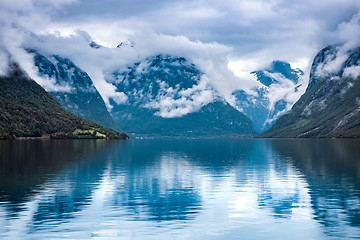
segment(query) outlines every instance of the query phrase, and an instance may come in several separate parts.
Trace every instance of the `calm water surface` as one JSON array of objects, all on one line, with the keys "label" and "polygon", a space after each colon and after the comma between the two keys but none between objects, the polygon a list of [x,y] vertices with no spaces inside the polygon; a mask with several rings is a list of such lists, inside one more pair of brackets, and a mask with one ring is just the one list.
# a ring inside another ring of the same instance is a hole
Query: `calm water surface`
[{"label": "calm water surface", "polygon": [[24,141],[0,141],[0,239],[142,239],[281,239],[360,239],[360,140],[298,139],[267,140],[263,139],[218,139],[214,140],[141,140],[119,141],[94,140]]}]

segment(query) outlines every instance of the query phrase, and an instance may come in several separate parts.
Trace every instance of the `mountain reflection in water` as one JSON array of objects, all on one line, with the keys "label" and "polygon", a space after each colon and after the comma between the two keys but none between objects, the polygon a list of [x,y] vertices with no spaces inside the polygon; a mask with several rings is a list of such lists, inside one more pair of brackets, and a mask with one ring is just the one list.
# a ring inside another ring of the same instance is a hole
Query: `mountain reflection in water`
[{"label": "mountain reflection in water", "polygon": [[292,164],[304,174],[307,182],[311,199],[311,205],[314,211],[314,219],[321,223],[325,232],[330,235],[341,237],[347,235],[348,232],[351,237],[351,230],[346,226],[360,227],[360,140],[338,139],[336,140],[322,139],[312,140],[271,141],[272,146],[279,154],[291,157]]},{"label": "mountain reflection in water", "polygon": [[338,239],[360,237],[360,140],[304,139],[282,139],[276,140],[254,139],[170,140],[153,139],[122,141],[90,140],[30,141],[0,141],[0,239],[163,239],[289,239]]}]

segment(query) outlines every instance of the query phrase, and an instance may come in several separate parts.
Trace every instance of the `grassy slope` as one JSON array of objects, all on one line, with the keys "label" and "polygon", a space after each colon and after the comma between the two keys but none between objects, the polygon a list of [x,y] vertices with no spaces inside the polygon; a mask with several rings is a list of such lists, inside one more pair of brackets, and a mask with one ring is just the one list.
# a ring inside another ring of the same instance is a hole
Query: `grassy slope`
[{"label": "grassy slope", "polygon": [[[0,138],[25,137],[40,137],[44,135],[51,135],[52,137],[65,138],[128,138],[126,134],[117,132],[113,130],[104,128],[92,122],[85,120],[70,113],[64,110],[56,100],[40,86],[34,81],[26,77],[25,75],[18,67],[14,66],[14,70],[7,76],[0,77]],[[94,130],[89,133],[83,130]]]}]

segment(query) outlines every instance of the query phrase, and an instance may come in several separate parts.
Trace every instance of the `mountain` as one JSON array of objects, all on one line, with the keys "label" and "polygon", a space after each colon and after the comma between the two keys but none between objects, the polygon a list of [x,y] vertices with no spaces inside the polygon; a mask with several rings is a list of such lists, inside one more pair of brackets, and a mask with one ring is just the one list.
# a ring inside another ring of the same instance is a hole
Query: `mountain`
[{"label": "mountain", "polygon": [[117,45],[117,48],[121,48],[128,47],[133,48],[135,47],[135,43],[131,41],[127,40],[127,41],[122,42]]},{"label": "mountain", "polygon": [[265,69],[252,72],[252,73],[256,78],[259,83],[259,86],[255,87],[250,94],[243,90],[237,90],[232,93],[236,100],[236,107],[253,121],[255,130],[260,133],[269,129],[281,115],[283,115],[294,103],[293,98],[288,97],[297,92],[301,84],[300,79],[303,73],[300,69],[292,69],[289,63],[281,61],[273,61],[269,67]]},{"label": "mountain", "polygon": [[340,74],[340,69],[333,71],[324,71],[324,67],[326,66],[330,66],[333,61],[337,58],[336,56],[338,52],[339,48],[339,46],[333,45],[329,45],[321,50],[314,58],[310,72],[310,74],[308,86],[306,90],[308,90],[314,86],[318,81],[325,77],[329,78],[335,76],[339,76]]},{"label": "mountain", "polygon": [[314,59],[311,69],[310,77],[308,87],[305,93],[292,108],[289,112],[280,118],[273,126],[270,130],[261,135],[261,137],[360,137],[360,48],[348,50],[344,49],[344,46],[336,45],[329,46],[321,50]]},{"label": "mountain", "polygon": [[91,48],[98,49],[102,47],[101,45],[93,41],[91,41],[89,45]]},{"label": "mountain", "polygon": [[269,68],[252,72],[254,74],[255,74],[259,82],[268,87],[273,84],[276,83],[280,83],[282,79],[275,76],[277,75],[277,74],[284,78],[289,80],[295,83],[295,84],[299,82],[299,78],[304,74],[300,69],[292,69],[290,64],[286,62],[280,61],[273,61],[269,67]]},{"label": "mountain", "polygon": [[12,64],[8,76],[0,76],[0,139],[7,139],[23,137],[33,137],[50,136],[54,138],[119,138],[124,139],[129,137],[126,134],[117,132],[113,130],[104,128],[94,123],[81,118],[64,110],[58,102],[38,84],[32,80],[21,70],[17,64]]},{"label": "mountain", "polygon": [[212,136],[249,136],[255,133],[250,119],[230,105],[218,95],[208,82],[205,75],[198,70],[194,64],[191,64],[186,58],[167,55],[157,55],[146,59],[129,66],[125,69],[115,71],[106,75],[106,80],[116,86],[117,92],[123,95],[122,101],[110,100],[113,107],[111,113],[116,123],[124,130],[128,132],[140,135],[177,136],[195,137]]},{"label": "mountain", "polygon": [[108,128],[116,128],[112,118],[106,107],[106,106],[101,96],[97,90],[88,74],[74,64],[71,60],[55,55],[46,55],[34,50],[27,50],[33,55],[35,66],[36,66],[40,76],[48,80],[43,87],[68,111],[88,120],[92,121]]}]

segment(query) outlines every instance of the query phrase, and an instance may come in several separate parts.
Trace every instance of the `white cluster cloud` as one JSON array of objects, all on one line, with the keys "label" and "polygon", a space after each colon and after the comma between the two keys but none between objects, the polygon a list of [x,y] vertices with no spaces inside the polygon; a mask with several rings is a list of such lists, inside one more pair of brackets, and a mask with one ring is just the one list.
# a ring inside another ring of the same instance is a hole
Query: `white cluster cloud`
[{"label": "white cluster cloud", "polygon": [[[275,73],[264,71],[264,74],[277,81],[267,87],[261,86],[266,89],[266,93],[264,97],[269,100],[269,105],[267,106],[269,111],[268,119],[264,123],[264,125],[271,124],[275,121],[282,115],[290,109],[301,96],[304,93],[307,86],[304,82],[306,82],[305,77],[299,74],[299,79],[298,83],[294,83],[294,82],[288,79],[283,75],[279,73]],[[282,100],[286,102],[286,107],[281,111],[276,112],[275,105]]]},{"label": "white cluster cloud", "polygon": [[357,47],[359,47],[360,31],[360,17],[359,6],[356,10],[355,8],[356,14],[353,15],[349,21],[346,21],[342,22],[338,25],[337,29],[334,33],[334,38],[338,40],[338,42],[340,42],[344,44],[344,49],[347,50]]},{"label": "white cluster cloud", "polygon": [[348,59],[349,55],[348,49],[347,49],[343,46],[338,46],[337,45],[335,50],[332,54],[328,53],[327,54],[323,62],[318,64],[318,65],[315,70],[315,76],[320,78],[321,77],[326,77],[338,74],[347,59]]},{"label": "white cluster cloud", "polygon": [[37,70],[34,65],[31,56],[23,49],[23,45],[27,38],[39,30],[44,28],[51,19],[50,15],[64,6],[75,2],[75,0],[58,0],[54,1],[42,0],[2,0],[0,3],[0,69],[0,75],[6,74],[9,60],[17,62],[27,73],[31,77],[48,90],[52,89],[54,90],[67,91],[71,90],[66,86],[59,86],[59,88],[54,85],[55,80],[42,78],[38,75]]},{"label": "white cluster cloud", "polygon": [[40,78],[38,74],[34,74],[35,78],[32,78],[35,80],[36,78],[36,82],[42,86],[46,91],[53,92],[64,92],[69,93],[73,91],[76,91],[70,85],[65,83],[61,84],[57,84],[55,79],[54,78],[50,78],[46,76],[41,76]]},{"label": "white cluster cloud", "polygon": [[345,68],[343,73],[343,77],[347,77],[351,78],[356,79],[360,77],[360,66],[353,66]]},{"label": "white cluster cloud", "polygon": [[[184,89],[182,90],[170,88],[164,89],[159,90],[164,94],[159,94],[156,99],[151,101],[143,106],[143,107],[159,110],[154,114],[165,118],[169,118],[180,117],[189,113],[198,111],[202,107],[213,101],[217,97],[213,89],[209,86],[207,77],[203,75],[200,80],[199,83],[190,88]],[[175,99],[175,95],[181,96],[176,98]]]},{"label": "white cluster cloud", "polygon": [[[128,97],[125,93],[121,92],[116,92],[116,90],[114,94],[111,98],[116,102],[116,104],[120,105],[121,104],[126,103],[127,99],[128,101]],[[112,107],[111,105],[110,108]]]},{"label": "white cluster cloud", "polygon": [[[127,99],[126,94],[117,92],[113,82],[106,81],[104,75],[117,71],[126,71],[128,66],[152,56],[164,53],[172,55],[185,57],[195,64],[198,69],[206,74],[217,91],[224,95],[231,95],[228,85],[238,80],[228,68],[226,56],[230,53],[230,48],[216,43],[205,43],[198,41],[194,42],[183,36],[172,36],[153,33],[147,36],[140,34],[135,38],[135,46],[116,48],[115,46],[109,47],[103,47],[96,49],[90,47],[89,43],[93,40],[88,33],[82,31],[78,31],[68,36],[48,34],[44,35],[39,35],[35,38],[32,36],[28,36],[23,46],[36,49],[40,47],[41,51],[53,54],[57,54],[70,59],[78,66],[88,73],[92,79],[95,86],[99,91],[108,107],[112,108],[109,99],[111,98],[117,103],[125,103]],[[144,70],[148,67],[145,60],[138,68]],[[36,81],[38,77],[34,73],[32,76]],[[232,90],[238,88],[238,85],[233,85]],[[197,109],[193,105],[188,108]],[[182,112],[187,113],[187,109]],[[45,82],[40,80],[39,83]],[[203,99],[198,98],[199,101]],[[199,102],[199,105],[203,103]]]},{"label": "white cluster cloud", "polygon": [[[350,19],[349,21],[345,21],[339,24],[336,30],[330,36],[337,41],[336,51],[332,55],[328,55],[324,62],[317,67],[315,74],[319,77],[332,76],[330,75],[338,74],[344,65],[350,54],[353,49],[360,46],[360,12],[357,11]],[[348,77],[357,78],[360,74],[358,66],[352,66],[344,69],[343,77]]]},{"label": "white cluster cloud", "polygon": [[294,103],[298,100],[305,90],[307,86],[301,83],[305,82],[303,80],[303,76],[300,77],[300,84],[298,83],[296,84],[290,80],[286,78],[281,74],[277,73],[271,73],[267,72],[266,74],[277,81],[278,82],[273,84],[268,88],[268,92],[267,96],[269,100],[270,104],[269,109],[272,110],[274,109],[275,103],[283,99],[284,100],[288,103],[287,106],[286,110],[290,110],[290,109]]}]

